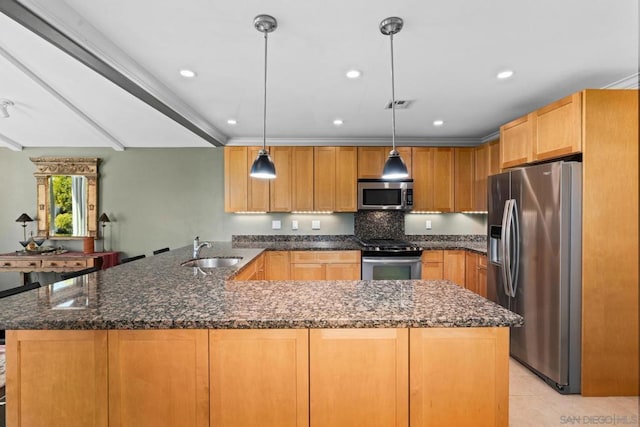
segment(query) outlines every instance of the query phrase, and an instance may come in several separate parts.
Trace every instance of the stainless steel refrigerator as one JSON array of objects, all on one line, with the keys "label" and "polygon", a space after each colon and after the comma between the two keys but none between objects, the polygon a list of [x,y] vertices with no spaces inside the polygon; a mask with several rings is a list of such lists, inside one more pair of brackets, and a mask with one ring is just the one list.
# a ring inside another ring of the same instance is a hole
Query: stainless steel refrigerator
[{"label": "stainless steel refrigerator", "polygon": [[489,177],[488,188],[488,298],[524,317],[524,327],[511,327],[510,354],[541,377],[559,392],[565,394],[580,392],[581,322],[581,201],[582,185],[581,163],[561,161],[524,167]]}]

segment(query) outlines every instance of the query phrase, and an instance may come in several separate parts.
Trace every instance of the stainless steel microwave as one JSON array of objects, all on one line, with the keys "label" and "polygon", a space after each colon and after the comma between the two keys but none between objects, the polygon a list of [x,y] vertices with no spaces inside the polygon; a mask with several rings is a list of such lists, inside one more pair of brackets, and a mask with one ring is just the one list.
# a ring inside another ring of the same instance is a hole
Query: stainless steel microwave
[{"label": "stainless steel microwave", "polygon": [[411,210],[413,207],[413,180],[398,180],[368,179],[358,179],[358,210]]}]

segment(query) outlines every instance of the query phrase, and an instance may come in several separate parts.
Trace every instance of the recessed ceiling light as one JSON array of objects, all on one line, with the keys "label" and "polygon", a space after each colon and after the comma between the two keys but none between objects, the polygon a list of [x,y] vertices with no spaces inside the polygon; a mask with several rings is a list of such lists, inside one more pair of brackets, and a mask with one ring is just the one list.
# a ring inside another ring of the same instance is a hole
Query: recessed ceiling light
[{"label": "recessed ceiling light", "polygon": [[179,72],[181,76],[182,76],[186,78],[192,78],[196,76],[196,74],[194,71],[187,69],[181,69]]},{"label": "recessed ceiling light", "polygon": [[360,77],[362,73],[361,72],[361,71],[353,69],[354,70],[351,70],[347,71],[346,76],[347,77],[351,79],[355,79]]},{"label": "recessed ceiling light", "polygon": [[513,76],[514,75],[514,71],[510,70],[505,70],[498,73],[497,76],[498,79],[507,79]]},{"label": "recessed ceiling light", "polygon": [[439,126],[443,126],[444,125],[444,121],[442,120],[435,120],[434,122],[433,120],[433,125],[439,127]]},{"label": "recessed ceiling light", "polygon": [[332,121],[335,126],[341,126],[343,124],[343,120],[341,119],[336,119]]},{"label": "recessed ceiling light", "polygon": [[227,122],[229,125],[236,125],[237,123],[238,122],[234,119],[228,119]]}]

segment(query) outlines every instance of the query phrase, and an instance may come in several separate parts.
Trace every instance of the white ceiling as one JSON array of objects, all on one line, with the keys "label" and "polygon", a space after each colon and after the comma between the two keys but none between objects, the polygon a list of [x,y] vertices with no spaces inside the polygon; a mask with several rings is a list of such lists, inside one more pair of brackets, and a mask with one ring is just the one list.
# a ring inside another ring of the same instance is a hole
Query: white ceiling
[{"label": "white ceiling", "polygon": [[[359,144],[390,143],[391,112],[383,108],[391,98],[389,38],[378,31],[379,22],[390,15],[404,18],[405,26],[394,38],[396,98],[414,101],[409,109],[396,111],[397,136],[400,143],[473,145],[495,133],[501,124],[582,88],[601,88],[618,82],[617,87],[638,87],[638,0],[493,0],[489,2],[402,0],[326,0],[322,1],[264,0],[221,1],[21,0],[23,4],[222,143],[260,143],[262,131],[264,45],[262,34],[253,28],[253,17],[264,12],[277,18],[279,28],[269,35],[267,142]],[[0,13],[0,98],[13,100],[9,119],[0,119],[0,145],[15,149],[34,147],[203,147],[211,144],[138,99],[9,18]],[[513,79],[498,81],[496,73],[506,68],[516,70]],[[190,81],[177,74],[180,68],[193,69],[199,75]],[[352,68],[363,71],[361,79],[348,80],[344,73]],[[446,121],[439,129],[431,123],[437,118]],[[331,123],[336,117],[345,121],[340,128]],[[225,123],[230,117],[239,121],[234,127]]]}]

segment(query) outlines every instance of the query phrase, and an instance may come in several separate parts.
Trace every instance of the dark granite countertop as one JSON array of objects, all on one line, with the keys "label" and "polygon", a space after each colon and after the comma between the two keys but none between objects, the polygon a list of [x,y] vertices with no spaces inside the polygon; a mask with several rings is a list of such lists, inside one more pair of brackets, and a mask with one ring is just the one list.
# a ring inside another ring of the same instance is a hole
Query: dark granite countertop
[{"label": "dark granite countertop", "polygon": [[227,280],[264,250],[260,249],[235,248],[230,242],[215,242],[212,248],[203,248],[200,256],[237,256],[243,259],[235,266],[215,269],[209,274],[179,264],[191,257],[191,247],[185,247],[74,279],[67,280],[0,300],[0,329],[144,329],[167,328],[262,328],[427,327],[517,326],[522,324],[521,317],[469,291],[447,281],[266,281],[236,282]]}]

